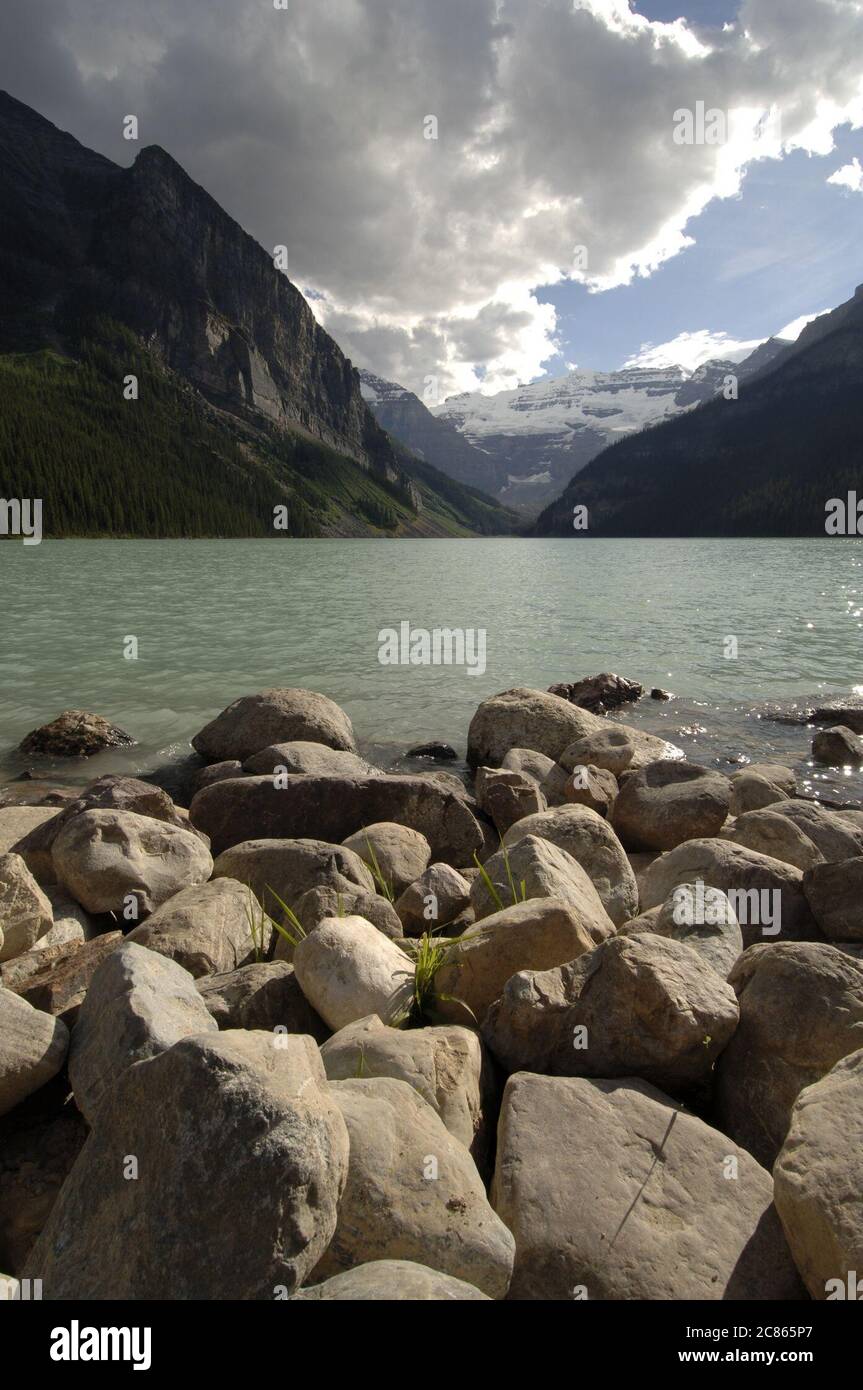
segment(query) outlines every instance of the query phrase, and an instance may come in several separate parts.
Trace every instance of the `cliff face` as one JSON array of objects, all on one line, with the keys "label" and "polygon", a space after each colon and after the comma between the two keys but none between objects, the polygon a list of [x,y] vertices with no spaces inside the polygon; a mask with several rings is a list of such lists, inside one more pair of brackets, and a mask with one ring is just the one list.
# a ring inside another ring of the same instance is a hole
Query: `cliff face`
[{"label": "cliff face", "polygon": [[306,301],[270,257],[169,155],[156,146],[145,147],[127,170],[94,153],[9,96],[0,94],[0,185],[3,189],[0,246],[15,322],[5,331],[3,347],[29,346],[36,339],[62,335],[63,316],[72,308],[100,309],[126,325],[215,405],[251,420],[305,432],[344,453],[378,475],[394,481],[401,475],[393,448],[362,399],[358,374],[328,334],[317,324]]}]

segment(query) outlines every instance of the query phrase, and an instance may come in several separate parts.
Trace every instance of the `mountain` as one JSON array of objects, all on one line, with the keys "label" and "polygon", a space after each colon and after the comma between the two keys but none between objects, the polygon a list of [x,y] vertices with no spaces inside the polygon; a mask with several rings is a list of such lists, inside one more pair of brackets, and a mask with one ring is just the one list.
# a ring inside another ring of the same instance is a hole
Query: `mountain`
[{"label": "mountain", "polygon": [[794,344],[762,345],[747,361],[737,400],[717,399],[608,448],[570,482],[563,494],[542,513],[535,528],[538,535],[573,535],[573,507],[588,507],[588,535],[645,536],[722,535],[824,535],[828,501],[861,488],[863,448],[863,285],[850,300],[810,323]]},{"label": "mountain", "polygon": [[749,358],[743,363],[714,359],[690,373],[681,367],[631,368],[608,372],[574,370],[562,378],[546,379],[488,396],[476,391],[450,397],[432,412],[440,422],[449,424],[486,459],[486,475],[472,479],[510,506],[533,515],[560,493],[562,486],[585,467],[612,442],[706,402],[722,389],[726,375],[734,372],[742,382],[752,371]]},{"label": "mountain", "polygon": [[[144,148],[126,169],[86,148],[8,94],[0,93],[0,290],[5,312],[0,330],[0,487],[3,496],[41,495],[47,534],[273,534],[273,507],[287,505],[291,535],[462,534],[511,529],[512,518],[495,502],[444,477],[388,438],[363,399],[358,372],[316,320],[304,298],[265,251],[157,145]],[[138,377],[138,400],[124,400],[124,382],[131,373]]]},{"label": "mountain", "polygon": [[489,471],[489,457],[468,443],[449,421],[436,418],[415,394],[398,384],[386,380],[368,371],[360,370],[360,377],[362,394],[378,422],[392,437],[398,440],[416,455],[460,482],[480,488],[493,489],[494,478]]}]

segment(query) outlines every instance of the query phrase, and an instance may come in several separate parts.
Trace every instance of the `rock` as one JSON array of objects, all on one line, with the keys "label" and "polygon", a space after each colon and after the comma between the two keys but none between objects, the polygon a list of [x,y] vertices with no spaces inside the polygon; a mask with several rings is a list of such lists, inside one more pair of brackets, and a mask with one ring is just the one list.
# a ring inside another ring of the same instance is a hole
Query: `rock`
[{"label": "rock", "polygon": [[[572,704],[556,695],[523,687],[519,687],[492,697],[480,704],[471,722],[468,737],[467,762],[473,766],[498,766],[511,748],[528,748],[560,761],[562,753],[574,743],[607,728],[604,719]],[[681,756],[680,750],[662,740],[623,725],[617,725],[648,762],[664,756]],[[605,766],[599,757],[585,755],[578,758],[579,762]]]},{"label": "rock", "polygon": [[729,981],[739,997],[740,1026],[717,1065],[717,1122],[735,1141],[746,1146],[762,1164],[771,1168],[787,1133],[793,1105],[801,1090],[819,1080],[844,1056],[863,1046],[863,965],[827,944],[790,942],[750,947],[736,964]]},{"label": "rock", "polygon": [[727,778],[696,764],[664,760],[623,775],[612,815],[612,825],[624,844],[634,850],[647,849],[670,850],[686,840],[716,836],[727,818],[730,799],[730,786]]},{"label": "rock", "polygon": [[428,758],[435,761],[449,761],[457,759],[458,755],[455,749],[445,742],[437,742],[433,741],[410,748],[405,756],[409,757]]},{"label": "rock", "polygon": [[89,757],[109,747],[128,746],[135,744],[133,737],[101,716],[80,710],[65,710],[49,723],[28,733],[19,745],[19,751],[25,754],[35,754],[59,757]]},{"label": "rock", "polygon": [[485,1170],[496,1123],[496,1087],[492,1066],[477,1033],[469,1028],[449,1025],[407,1030],[389,1028],[375,1014],[343,1027],[321,1046],[321,1055],[329,1081],[388,1077],[409,1083],[440,1117],[449,1132],[470,1151],[480,1172]]},{"label": "rock", "polygon": [[84,810],[67,823],[54,842],[52,856],[58,881],[89,913],[122,912],[129,907],[129,899],[135,899],[138,918],[147,915],[183,888],[209,879],[214,864],[209,852],[196,835],[164,822],[128,811],[105,810]]},{"label": "rock", "polygon": [[515,1254],[512,1236],[490,1207],[480,1178],[466,1147],[450,1134],[436,1113],[409,1084],[394,1078],[332,1081],[329,1091],[343,1113],[350,1137],[349,1177],[339,1208],[335,1236],[312,1275],[319,1281],[370,1261],[397,1258],[412,1259],[467,1282],[495,1299],[506,1295]]},{"label": "rock", "polygon": [[863,762],[863,738],[851,729],[842,725],[837,726],[817,732],[812,741],[811,749],[814,762],[836,767],[848,766],[859,767]]},{"label": "rock", "polygon": [[526,1070],[555,1075],[605,1077],[638,1076],[676,1095],[706,1084],[713,1065],[737,1027],[738,1009],[734,991],[697,953],[677,941],[647,933],[613,938],[573,961],[546,971],[521,972],[512,977],[486,1015],[481,1031],[494,1055],[508,1071]]},{"label": "rock", "polygon": [[764,776],[749,769],[744,772],[732,774],[730,778],[731,796],[729,810],[731,816],[738,817],[748,812],[762,809],[788,799],[789,794]]},{"label": "rock", "polygon": [[863,941],[863,857],[858,857],[842,862],[817,864],[803,874],[803,890],[818,925],[829,941]]},{"label": "rock", "polygon": [[[296,902],[295,913],[306,933],[310,933],[326,918],[352,915],[363,917],[390,939],[400,939],[404,935],[402,924],[392,903],[379,894],[342,892],[332,887],[320,887],[307,890]],[[290,961],[293,957],[293,948],[281,933],[276,942],[275,959]]]},{"label": "rock", "polygon": [[473,1286],[453,1277],[408,1260],[376,1260],[331,1277],[322,1284],[306,1287],[293,1297],[293,1301],[490,1301],[488,1296]]},{"label": "rock", "polygon": [[576,767],[589,766],[608,771],[617,778],[631,767],[637,766],[639,761],[635,743],[627,731],[619,726],[611,724],[601,727],[577,739],[562,750],[559,761],[555,766],[557,770],[557,779],[549,774],[546,785],[550,782],[554,783],[560,777],[565,781]]},{"label": "rock", "polygon": [[486,877],[477,878],[471,886],[471,901],[477,922],[522,900],[545,898],[562,900],[575,910],[583,927],[595,941],[601,941],[614,932],[614,926],[587,872],[568,854],[546,839],[528,833],[509,849],[495,854],[484,864],[484,873],[494,886],[494,894],[486,887]]},{"label": "rock", "polygon": [[753,763],[748,765],[746,771],[750,774],[763,777],[775,787],[784,792],[787,797],[791,798],[796,795],[796,777],[794,771],[782,764],[762,763]]},{"label": "rock", "polygon": [[229,759],[202,767],[196,772],[192,780],[192,790],[193,794],[205,787],[219,781],[238,777],[243,775],[243,765],[239,760]]},{"label": "rock", "polygon": [[384,821],[366,826],[344,840],[343,845],[359,856],[370,870],[379,891],[381,891],[380,875],[394,897],[400,895],[402,891],[425,871],[429,864],[431,855],[430,846],[424,835],[404,825]]},{"label": "rock", "polygon": [[403,952],[369,923],[358,916],[326,919],[309,935],[300,941],[294,951],[294,966],[300,986],[308,1001],[333,1031],[373,1013],[386,1022],[395,1021],[410,1006],[414,976],[414,965]]},{"label": "rock", "polygon": [[418,936],[427,931],[439,929],[448,925],[470,905],[470,882],[448,864],[436,863],[429,866],[426,871],[404,890],[395,904],[395,911],[403,926],[405,935]]},{"label": "rock", "polygon": [[527,835],[538,836],[563,850],[582,867],[593,884],[611,921],[620,926],[638,911],[638,892],[634,872],[614,831],[602,817],[588,807],[569,806],[526,818],[511,829],[503,838],[508,851]]},{"label": "rock", "polygon": [[72,945],[83,944],[85,937],[84,929],[79,922],[68,920],[54,925],[47,933],[36,941],[31,949],[33,953],[56,947],[64,948]]},{"label": "rock", "polygon": [[812,722],[843,726],[858,734],[863,734],[863,699],[859,696],[845,696],[829,700],[811,711],[810,718]]},{"label": "rock", "polygon": [[530,749],[512,748],[505,755],[501,764],[502,769],[519,773],[532,779],[540,788],[549,774],[556,765],[555,760],[546,755]]},{"label": "rock", "polygon": [[662,904],[679,884],[701,881],[726,893],[742,929],[745,947],[763,940],[818,940],[819,932],[802,889],[802,873],[793,866],[724,839],[709,838],[689,841],[657,859],[645,871],[640,882],[641,910]]},{"label": "rock", "polygon": [[720,890],[697,883],[678,885],[662,906],[653,908],[620,929],[620,934],[631,935],[646,931],[679,941],[692,949],[725,980],[744,949],[741,929],[727,896]]},{"label": "rock", "polygon": [[190,826],[165,790],[133,777],[106,775],[92,782],[58,814],[32,830],[15,847],[36,877],[51,881],[56,876],[51,852],[56,839],[73,818],[88,810],[109,810],[133,812],[188,831]]},{"label": "rock", "polygon": [[4,854],[13,850],[17,853],[21,852],[18,847],[21,841],[38,827],[58,816],[59,812],[56,806],[15,806],[0,807],[0,853]]},{"label": "rock", "polygon": [[803,1294],[773,1206],[771,1177],[747,1153],[644,1081],[553,1078],[519,1073],[508,1080],[502,1108],[492,1203],[516,1239],[516,1258],[509,1298],[519,1300],[731,1300],[796,1299]]},{"label": "rock", "polygon": [[258,954],[266,955],[270,945],[273,928],[271,920],[262,914],[259,901],[246,885],[233,879],[220,877],[209,882],[184,888],[166,901],[142,924],[129,933],[127,940],[175,962],[195,978],[232,971],[255,960]]},{"label": "rock", "polygon": [[53,914],[50,902],[29,871],[23,859],[16,853],[0,854],[0,963],[30,950],[53,927]]},{"label": "rock", "polygon": [[547,805],[545,797],[533,779],[523,774],[507,770],[480,767],[476,773],[476,795],[479,808],[491,818],[500,834],[504,834],[512,824],[530,814],[545,810]]},{"label": "rock", "polygon": [[571,703],[600,714],[630,702],[635,702],[642,697],[644,688],[640,683],[631,681],[614,674],[606,672],[571,683],[558,683],[549,687],[549,692],[567,700]]},{"label": "rock", "polygon": [[859,1199],[863,1184],[863,1050],[858,1050],[840,1060],[823,1078],[803,1090],[793,1108],[789,1130],[774,1167],[775,1201],[794,1259],[812,1297],[816,1299],[860,1299],[860,1272],[863,1268],[863,1205]]},{"label": "rock", "polygon": [[301,897],[311,888],[327,887],[346,895],[375,894],[375,884],[370,870],[354,852],[339,845],[311,839],[259,839],[240,843],[221,853],[214,863],[213,874],[214,881],[224,877],[249,885],[254,894],[278,921],[282,914],[277,898],[294,910]]},{"label": "rock", "polygon": [[69,1045],[69,1034],[64,1022],[35,1008],[20,996],[4,988],[0,988],[0,1115],[4,1115],[53,1078],[63,1065]]},{"label": "rock", "polygon": [[277,788],[270,777],[248,777],[220,782],[197,793],[189,810],[194,824],[210,835],[215,854],[249,839],[315,838],[338,844],[370,824],[393,820],[423,834],[429,842],[433,857],[458,866],[471,861],[473,853],[483,850],[484,835],[465,794],[457,794],[430,776],[396,776],[344,777],[288,774]]},{"label": "rock", "polygon": [[[60,1019],[70,1028],[74,1025],[81,1004],[88,989],[93,974],[100,964],[123,940],[122,933],[118,931],[103,934],[83,944],[76,943],[50,951],[35,952],[35,959],[25,976],[13,980],[4,976],[4,982],[35,1008]],[[20,957],[12,965],[24,964],[33,953]]]},{"label": "rock", "polygon": [[350,718],[338,705],[322,694],[295,688],[273,688],[239,698],[225,709],[192,739],[192,747],[210,763],[234,758],[242,762],[274,744],[297,741],[320,743],[337,750],[355,752],[355,742]]},{"label": "rock", "polygon": [[[44,1299],[272,1300],[278,1289],[290,1296],[308,1276],[331,1239],[347,1170],[348,1142],[344,1124],[327,1088],[316,1045],[306,1037],[283,1037],[277,1047],[271,1034],[235,1031],[184,1038],[167,1051],[126,1071],[101,1101],[98,1128],[91,1133],[26,1264],[24,1274],[42,1278]],[[129,1182],[123,1154],[137,1158],[137,1180]]]},{"label": "rock", "polygon": [[[100,922],[89,914],[62,889],[56,884],[46,886],[45,892],[52,905],[54,926],[47,935],[51,936],[53,932],[63,927],[75,927],[80,929],[80,939],[90,940],[102,930]],[[75,938],[79,940],[79,932],[75,931]],[[47,944],[55,944],[55,938]],[[46,944],[44,938],[41,945]],[[67,939],[72,940],[71,935]]]},{"label": "rock", "polygon": [[768,807],[743,813],[723,829],[722,836],[745,847],[792,865],[802,871],[823,862],[823,854],[803,831],[788,817],[777,814]]},{"label": "rock", "polygon": [[356,754],[343,749],[331,748],[320,742],[297,740],[270,745],[246,759],[242,766],[244,772],[253,775],[271,775],[278,769],[292,774],[315,775],[355,776],[380,775],[378,770]]},{"label": "rock", "polygon": [[221,1030],[234,1029],[264,1030],[311,1035],[319,1044],[329,1036],[329,1031],[308,1003],[300,988],[292,966],[283,960],[248,964],[230,972],[211,975],[197,980],[196,987],[206,1008]]},{"label": "rock", "polygon": [[605,819],[610,819],[618,792],[617,780],[612,772],[592,766],[576,766],[571,773],[565,776],[562,792],[564,801],[568,804],[583,805],[594,811]]},{"label": "rock", "polygon": [[672,693],[660,687],[655,687],[650,689],[650,698],[657,701],[667,701],[673,698]]},{"label": "rock", "polygon": [[22,1269],[28,1254],[47,1219],[56,1197],[79,1153],[87,1134],[87,1127],[71,1097],[66,1079],[60,1074],[0,1119],[0,1268],[18,1271]]},{"label": "rock", "polygon": [[111,952],[95,971],[73,1030],[69,1061],[69,1079],[79,1109],[93,1128],[98,1124],[98,1111],[104,1096],[130,1066],[166,1051],[182,1038],[217,1030],[217,1025],[207,1009],[190,974],[173,961],[128,940]]},{"label": "rock", "polygon": [[791,799],[773,807],[776,814],[787,816],[819,848],[826,862],[839,862],[863,854],[863,825],[856,825],[853,821],[814,802],[796,799]]},{"label": "rock", "polygon": [[438,1012],[442,1018],[475,1027],[481,1025],[491,1004],[500,997],[508,980],[522,970],[544,970],[571,961],[594,948],[595,942],[582,922],[576,908],[564,902],[548,898],[532,898],[485,917],[480,924],[468,928],[463,937],[450,948],[446,962],[435,975],[435,989],[439,999]]}]

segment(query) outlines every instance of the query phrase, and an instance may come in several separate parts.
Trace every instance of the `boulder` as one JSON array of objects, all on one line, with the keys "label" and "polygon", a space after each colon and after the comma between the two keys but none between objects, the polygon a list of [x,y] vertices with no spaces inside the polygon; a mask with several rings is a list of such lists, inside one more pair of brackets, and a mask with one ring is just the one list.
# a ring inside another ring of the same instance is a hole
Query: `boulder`
[{"label": "boulder", "polygon": [[490,1301],[488,1296],[470,1284],[409,1260],[375,1260],[332,1277],[321,1284],[305,1287],[291,1301]]},{"label": "boulder", "polygon": [[70,1028],[74,1025],[80,1007],[95,971],[101,963],[123,940],[122,932],[117,931],[102,934],[83,944],[75,942],[69,945],[20,957],[9,964],[29,967],[14,977],[4,975],[4,983],[34,1007],[61,1020]]},{"label": "boulder", "polygon": [[214,864],[213,879],[227,877],[248,885],[273,916],[280,916],[276,895],[290,908],[311,888],[327,886],[346,894],[375,893],[375,885],[371,872],[356,854],[340,845],[312,839],[260,839],[242,842],[219,854]]},{"label": "boulder", "polygon": [[838,725],[831,728],[818,731],[813,738],[811,748],[812,756],[815,762],[829,766],[840,767],[846,766],[859,767],[863,764],[863,737],[846,726]]},{"label": "boulder", "polygon": [[517,1254],[509,1298],[519,1300],[760,1300],[801,1298],[803,1294],[773,1206],[771,1177],[747,1153],[652,1086],[636,1079],[594,1080],[518,1074],[508,1080],[501,1114],[492,1203],[515,1237]]},{"label": "boulder", "polygon": [[744,773],[732,775],[732,782],[735,776],[749,774],[762,777],[775,787],[780,790],[789,798],[793,798],[796,794],[796,776],[793,770],[783,764],[761,763],[752,763],[747,766]]},{"label": "boulder", "polygon": [[537,785],[541,787],[547,776],[556,765],[555,760],[542,753],[530,749],[520,748],[511,748],[505,755],[501,763],[501,769],[519,773],[532,779]]},{"label": "boulder", "polygon": [[322,694],[298,688],[273,688],[239,698],[220,713],[192,739],[192,747],[210,763],[234,758],[242,762],[277,743],[298,741],[320,743],[336,750],[355,751],[355,741],[350,719],[338,705]]},{"label": "boulder", "polygon": [[342,1028],[321,1046],[321,1055],[329,1081],[388,1077],[409,1083],[440,1117],[449,1132],[470,1151],[480,1172],[485,1170],[495,1128],[497,1091],[492,1066],[477,1033],[468,1028],[450,1025],[404,1030],[386,1026],[377,1015],[371,1015]]},{"label": "boulder", "polygon": [[759,810],[788,799],[795,794],[793,789],[789,792],[773,782],[769,778],[751,768],[730,776],[731,796],[729,810],[731,816],[738,817],[750,811]]},{"label": "boulder", "polygon": [[727,818],[730,799],[730,786],[727,778],[696,764],[664,760],[623,775],[612,815],[613,826],[624,845],[633,850],[671,850],[684,841],[716,836]]},{"label": "boulder", "polygon": [[46,1222],[54,1202],[86,1139],[87,1126],[69,1094],[68,1082],[62,1072],[0,1119],[0,1268],[16,1272],[21,1270],[32,1246]]},{"label": "boulder", "polygon": [[549,687],[549,692],[583,708],[601,714],[608,710],[640,699],[644,691],[643,685],[611,673],[605,672],[570,683],[558,683]]},{"label": "boulder", "polygon": [[271,775],[277,770],[295,774],[316,775],[354,776],[379,775],[379,770],[353,752],[330,747],[320,742],[297,740],[272,744],[247,758],[242,766],[243,772],[253,775]]},{"label": "boulder", "polygon": [[700,956],[680,942],[647,933],[615,937],[569,963],[544,971],[523,972],[512,977],[486,1015],[481,1031],[493,1054],[509,1072],[525,1070],[555,1075],[605,1077],[638,1076],[675,1094],[703,1085],[738,1024],[738,1006],[733,990]]},{"label": "boulder", "polygon": [[366,826],[343,841],[345,848],[351,850],[366,864],[373,876],[378,892],[382,891],[381,876],[393,899],[425,871],[429,864],[431,855],[429,843],[421,833],[406,826],[388,821],[384,821]]},{"label": "boulder", "polygon": [[744,949],[741,929],[727,896],[720,890],[698,883],[677,885],[663,905],[654,908],[620,928],[621,934],[634,935],[644,931],[679,941],[693,950],[725,980]]},{"label": "boulder", "polygon": [[810,838],[789,817],[776,814],[774,810],[767,808],[744,812],[722,830],[722,837],[778,860],[791,864],[802,871],[823,862],[823,855]]},{"label": "boulder", "polygon": [[822,1079],[807,1087],[798,1097],[792,1112],[788,1134],[774,1166],[775,1202],[794,1258],[811,1296],[816,1299],[860,1299],[863,1264],[863,1204],[859,1198],[863,1187],[863,1050],[858,1050],[840,1060]]},{"label": "boulder", "polygon": [[430,865],[422,875],[405,888],[395,904],[395,911],[407,936],[419,936],[425,931],[438,930],[448,925],[470,905],[470,884],[465,877],[452,867],[441,862]]},{"label": "boulder", "polygon": [[[389,939],[400,939],[404,935],[401,922],[392,903],[380,894],[363,892],[343,892],[333,887],[318,887],[307,890],[296,902],[295,913],[306,933],[313,931],[324,919],[350,915],[364,917]],[[281,933],[276,942],[275,959],[292,961],[294,948]]]},{"label": "boulder", "polygon": [[[56,806],[48,805],[31,806],[27,805],[0,806],[0,855],[11,851],[21,853],[27,863],[27,857],[22,852],[20,846],[22,841],[39,827],[58,817],[59,811]],[[53,870],[49,863],[49,869],[52,875]]]},{"label": "boulder", "polygon": [[513,823],[530,814],[545,810],[547,804],[544,796],[534,779],[524,774],[508,770],[481,767],[477,769],[475,782],[477,802],[480,809],[492,819],[499,834],[504,834]]},{"label": "boulder", "polygon": [[123,914],[131,897],[136,902],[138,919],[149,914],[181,889],[208,880],[214,864],[208,850],[195,834],[154,818],[125,811],[99,809],[82,811],[67,823],[54,841],[52,856],[58,882],[89,912]]},{"label": "boulder", "polygon": [[330,1093],[342,1112],[350,1135],[349,1173],[333,1239],[312,1275],[318,1281],[374,1260],[411,1259],[465,1281],[494,1298],[502,1298],[508,1289],[515,1249],[511,1234],[491,1209],[474,1162],[464,1145],[450,1134],[440,1118],[412,1086],[397,1078],[353,1079],[330,1083]]},{"label": "boulder", "polygon": [[358,916],[325,919],[310,935],[300,940],[294,951],[294,966],[300,986],[307,1000],[329,1027],[335,1031],[372,1013],[376,1014],[385,1022],[392,1022],[402,1016],[411,1003],[414,980],[414,965],[397,945],[385,937],[370,923]]},{"label": "boulder", "polygon": [[16,853],[0,854],[0,962],[9,960],[32,949],[38,940],[49,932],[54,924],[51,903],[28,869],[23,859]]},{"label": "boulder", "polygon": [[504,844],[510,851],[527,835],[538,836],[564,851],[581,866],[591,880],[611,921],[620,926],[638,910],[638,893],[635,875],[617,836],[604,818],[588,807],[567,806],[529,817],[518,823],[504,836]]},{"label": "boulder", "polygon": [[743,1144],[764,1165],[771,1168],[787,1134],[792,1109],[799,1093],[825,1075],[841,1058],[863,1046],[863,964],[824,943],[788,943],[752,946],[739,960],[728,980],[738,995],[740,1010],[739,1028],[718,1063],[716,1082],[717,1123],[737,1142]]},{"label": "boulder", "polygon": [[69,709],[64,711],[49,723],[28,733],[18,746],[21,753],[58,757],[89,757],[109,747],[130,746],[136,742],[133,737],[101,716],[86,711]]},{"label": "boulder", "polygon": [[829,941],[863,942],[863,857],[857,857],[846,861],[818,864],[804,872],[803,890],[818,925]]},{"label": "boulder", "polygon": [[192,779],[191,788],[193,794],[202,788],[218,781],[239,777],[243,775],[243,765],[237,759],[230,759],[207,765],[198,770]]},{"label": "boulder", "polygon": [[[614,932],[614,924],[588,874],[570,855],[546,839],[531,833],[515,842],[511,849],[503,849],[485,862],[483,875],[475,880],[471,887],[471,900],[477,922],[520,901],[541,898],[561,899],[575,910],[583,927],[595,941],[601,941]],[[489,879],[494,891],[486,885]]]},{"label": "boulder", "polygon": [[190,810],[193,823],[210,836],[215,854],[244,841],[258,839],[315,838],[337,844],[371,824],[394,820],[423,834],[430,844],[432,856],[459,867],[483,849],[484,835],[465,794],[458,794],[429,775],[348,777],[288,774],[277,787],[271,777],[248,777],[220,782],[195,794]]},{"label": "boulder", "polygon": [[[185,1038],[163,1053],[128,1069],[102,1099],[98,1128],[91,1132],[28,1259],[23,1274],[43,1279],[43,1297],[50,1300],[265,1300],[292,1295],[314,1267],[332,1237],[347,1170],[348,1140],[344,1124],[328,1090],[316,1045],[307,1037],[273,1038],[272,1034],[237,1030]],[[126,1154],[136,1159],[136,1180],[130,1180]]]},{"label": "boulder", "polygon": [[218,1029],[188,972],[172,960],[127,940],[110,953],[95,971],[74,1025],[69,1060],[69,1079],[78,1107],[91,1126],[97,1125],[98,1110],[105,1093],[130,1066],[164,1052],[182,1038]]},{"label": "boulder", "polygon": [[818,940],[820,934],[802,889],[802,873],[793,866],[720,838],[707,838],[686,842],[654,861],[642,874],[640,885],[642,911],[662,904],[679,884],[702,881],[708,886],[722,889],[728,896],[742,930],[745,947],[763,940]]},{"label": "boulder", "polygon": [[591,766],[608,771],[617,778],[632,767],[638,765],[636,745],[627,730],[615,724],[604,724],[592,732],[580,737],[563,749],[555,767],[565,780],[576,767]]},{"label": "boulder", "polygon": [[846,727],[859,734],[863,734],[863,698],[859,695],[832,698],[809,712],[810,721],[832,725],[840,725]]},{"label": "boulder", "polygon": [[480,924],[470,927],[449,950],[446,961],[436,973],[435,980],[439,1015],[449,1020],[475,1027],[481,1025],[491,1004],[500,997],[508,980],[520,971],[543,970],[572,961],[593,949],[595,943],[575,907],[565,902],[547,898],[532,898],[485,917]]},{"label": "boulder", "polygon": [[62,1021],[35,1008],[20,996],[4,988],[0,988],[0,1115],[4,1115],[52,1079],[64,1064],[69,1045],[69,1032]]},{"label": "boulder", "polygon": [[576,765],[571,773],[566,775],[562,790],[564,803],[585,806],[606,819],[610,819],[618,792],[618,783],[613,773],[590,765]]},{"label": "boulder", "polygon": [[406,753],[406,757],[426,758],[436,761],[450,761],[458,759],[458,755],[455,749],[447,743],[439,741],[432,741],[411,747]]},{"label": "boulder", "polygon": [[817,803],[798,799],[789,799],[774,807],[775,813],[789,818],[819,848],[826,862],[838,862],[863,854],[863,824],[857,824],[853,819],[826,808]]},{"label": "boulder", "polygon": [[[519,687],[494,696],[481,703],[472,719],[468,735],[467,761],[473,766],[499,766],[511,748],[528,748],[559,761],[562,753],[574,743],[607,728],[604,719],[576,706],[556,695],[528,688]],[[619,724],[638,754],[650,762],[664,756],[681,757],[680,750],[660,739]],[[604,766],[597,756],[581,756],[576,761]]]},{"label": "boulder", "polygon": [[319,1043],[329,1037],[329,1031],[309,1004],[301,990],[292,965],[279,960],[246,965],[226,973],[210,975],[196,981],[196,986],[205,1006],[221,1031],[235,1028],[310,1035]]},{"label": "boulder", "polygon": [[254,961],[259,954],[266,954],[270,945],[273,928],[271,920],[262,913],[258,900],[249,888],[237,880],[219,877],[209,882],[184,888],[166,901],[146,921],[129,933],[126,939],[174,961],[194,977],[227,972]]}]

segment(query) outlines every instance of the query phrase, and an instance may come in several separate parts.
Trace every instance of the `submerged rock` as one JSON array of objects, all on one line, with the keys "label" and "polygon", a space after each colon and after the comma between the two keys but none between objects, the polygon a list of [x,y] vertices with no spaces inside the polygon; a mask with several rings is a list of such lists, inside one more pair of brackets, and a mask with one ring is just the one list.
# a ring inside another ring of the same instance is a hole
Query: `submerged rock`
[{"label": "submerged rock", "polygon": [[28,733],[19,745],[19,751],[25,754],[34,754],[59,757],[89,757],[109,747],[130,746],[136,742],[133,737],[101,716],[86,711],[69,709],[64,711],[49,723]]}]

